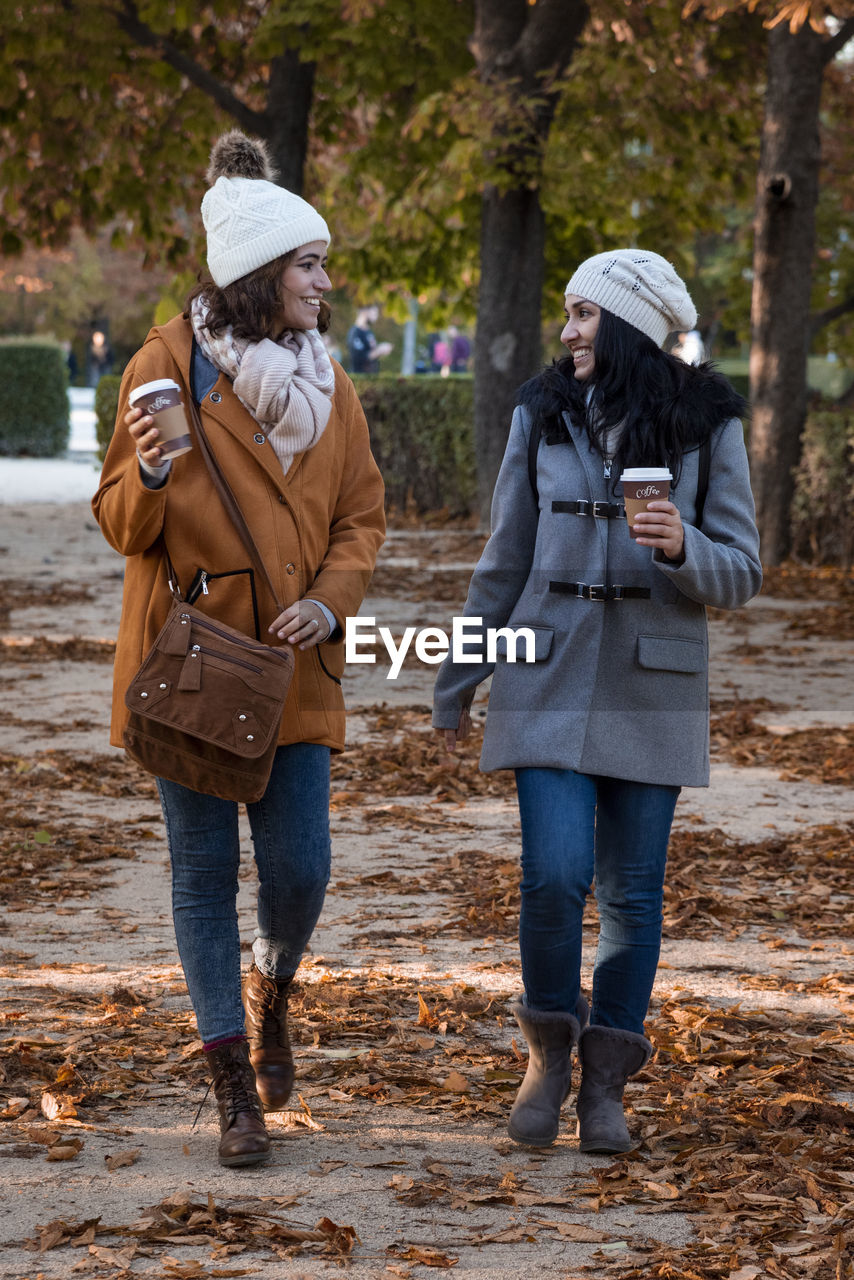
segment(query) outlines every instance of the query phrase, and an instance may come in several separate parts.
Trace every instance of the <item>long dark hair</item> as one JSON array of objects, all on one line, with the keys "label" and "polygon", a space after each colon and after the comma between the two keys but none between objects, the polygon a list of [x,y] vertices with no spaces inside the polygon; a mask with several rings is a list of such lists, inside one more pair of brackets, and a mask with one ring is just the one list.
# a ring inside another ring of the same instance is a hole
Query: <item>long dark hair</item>
[{"label": "long dark hair", "polygon": [[746,401],[710,362],[694,367],[660,349],[653,340],[611,312],[601,308],[599,324],[593,343],[595,367],[591,380],[576,381],[572,356],[558,359],[520,389],[519,400],[541,422],[544,440],[554,444],[569,438],[562,415],[567,410],[573,422],[583,426],[593,447],[604,456],[607,432],[622,424],[623,429],[611,473],[616,479],[624,467],[668,465],[677,484],[684,454],[700,446],[719,425],[731,418],[746,415]]},{"label": "long dark hair", "polygon": [[[259,267],[228,285],[219,288],[211,279],[200,281],[189,293],[185,305],[184,316],[189,316],[191,304],[198,296],[203,296],[210,309],[206,328],[214,337],[230,325],[235,337],[253,342],[274,336],[273,330],[282,305],[282,274],[297,255],[297,250],[293,250]],[[331,309],[325,300],[321,300],[317,329],[322,334],[327,331],[331,322]]]}]

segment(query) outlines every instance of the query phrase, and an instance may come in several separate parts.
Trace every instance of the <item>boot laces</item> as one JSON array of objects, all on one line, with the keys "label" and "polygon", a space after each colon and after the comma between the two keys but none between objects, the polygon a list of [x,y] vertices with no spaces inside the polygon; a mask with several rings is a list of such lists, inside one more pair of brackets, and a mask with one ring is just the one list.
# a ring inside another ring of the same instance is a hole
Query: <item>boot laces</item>
[{"label": "boot laces", "polygon": [[[223,1106],[231,1123],[238,1114],[253,1114],[258,1112],[258,1105],[248,1088],[245,1073],[235,1061],[231,1060],[222,1064],[208,1085],[195,1115],[192,1128],[195,1128],[212,1087],[218,1100]],[[221,1091],[225,1096],[220,1096]]]},{"label": "boot laces", "polygon": [[260,974],[261,999],[250,999],[255,1016],[260,1013],[262,1046],[266,1049],[275,1048],[288,1048],[286,1027],[284,1021],[288,1011],[289,984],[280,986],[276,980]]},{"label": "boot laces", "polygon": [[221,1071],[218,1078],[214,1083],[216,1087],[222,1083],[225,1088],[224,1105],[231,1121],[240,1113],[254,1113],[257,1108],[247,1087],[245,1073],[241,1071],[237,1065],[232,1063]]}]

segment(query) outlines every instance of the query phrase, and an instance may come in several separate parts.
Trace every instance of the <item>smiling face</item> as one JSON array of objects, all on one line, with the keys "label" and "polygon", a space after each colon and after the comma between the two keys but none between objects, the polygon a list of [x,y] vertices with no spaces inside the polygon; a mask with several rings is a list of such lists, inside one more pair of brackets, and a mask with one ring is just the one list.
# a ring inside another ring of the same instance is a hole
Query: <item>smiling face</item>
[{"label": "smiling face", "polygon": [[282,307],[277,320],[282,329],[308,330],[317,326],[322,294],[331,288],[331,283],[326,273],[327,245],[325,241],[316,241],[299,247],[283,272],[281,280]]},{"label": "smiling face", "polygon": [[593,348],[594,340],[599,326],[601,311],[598,306],[576,295],[566,294],[565,299],[566,324],[560,336],[561,343],[569,350],[575,364],[574,375],[577,380],[587,381],[595,371],[595,360]]}]

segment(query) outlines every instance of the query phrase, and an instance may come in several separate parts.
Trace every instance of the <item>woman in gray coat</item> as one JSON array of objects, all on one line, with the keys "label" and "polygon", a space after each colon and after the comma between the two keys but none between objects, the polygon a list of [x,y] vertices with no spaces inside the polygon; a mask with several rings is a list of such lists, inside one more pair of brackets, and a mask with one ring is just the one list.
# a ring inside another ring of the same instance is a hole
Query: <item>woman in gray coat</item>
[{"label": "woman in gray coat", "polygon": [[[693,329],[697,311],[674,268],[656,254],[626,249],[594,256],[579,267],[566,287],[563,344],[570,353],[522,388],[493,499],[492,533],[473,576],[465,608],[467,634],[478,625],[498,633],[493,663],[478,644],[445,660],[437,678],[433,721],[451,751],[470,731],[469,707],[478,684],[492,674],[481,767],[515,770],[522,831],[520,943],[524,995],[511,1006],[529,1046],[528,1070],[509,1117],[513,1139],[534,1146],[549,1146],[558,1134],[560,1109],[570,1089],[572,1048],[577,1047],[582,1073],[576,1107],[581,1150],[618,1153],[632,1146],[623,1113],[623,1088],[653,1052],[643,1028],[659,956],[666,853],[679,788],[709,785],[708,648],[705,607],[736,608],[758,593],[762,578],[741,416],[745,403],[711,366],[689,367],[661,349],[670,331]],[[636,516],[635,539],[629,536],[619,480],[624,467],[669,466],[673,478],[671,496]],[[580,989],[583,907],[594,878],[600,925],[590,1011]],[[517,657],[512,632],[527,629]]]}]

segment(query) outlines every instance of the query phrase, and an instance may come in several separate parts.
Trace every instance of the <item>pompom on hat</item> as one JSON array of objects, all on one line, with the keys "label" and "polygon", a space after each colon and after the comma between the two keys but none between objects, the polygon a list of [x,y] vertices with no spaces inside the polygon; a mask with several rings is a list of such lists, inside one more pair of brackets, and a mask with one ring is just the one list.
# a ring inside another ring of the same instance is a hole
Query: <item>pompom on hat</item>
[{"label": "pompom on hat", "polygon": [[697,312],[685,285],[670,263],[657,254],[637,249],[620,249],[592,256],[580,265],[566,286],[565,293],[581,297],[618,316],[648,336],[661,348],[670,332],[691,330],[696,326]]},{"label": "pompom on hat", "polygon": [[207,235],[207,263],[216,286],[223,287],[282,255],[314,241],[330,242],[330,235],[326,222],[309,203],[275,183],[275,174],[263,142],[248,138],[237,129],[221,136],[212,149],[207,176],[210,187],[202,200],[201,211]]}]

